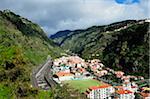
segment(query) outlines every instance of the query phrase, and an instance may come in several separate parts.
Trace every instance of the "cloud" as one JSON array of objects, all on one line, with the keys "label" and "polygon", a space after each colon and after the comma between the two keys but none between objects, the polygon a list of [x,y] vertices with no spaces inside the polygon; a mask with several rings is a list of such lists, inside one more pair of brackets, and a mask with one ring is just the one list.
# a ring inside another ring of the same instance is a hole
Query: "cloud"
[{"label": "cloud", "polygon": [[[42,28],[46,31],[48,35],[52,34],[60,30],[70,29],[72,30],[76,29],[87,28],[94,25],[100,25],[107,24],[118,21],[129,19],[138,19],[147,18],[149,17],[148,10],[149,10],[148,6],[149,0],[140,0],[140,2],[137,2],[129,5],[125,4],[120,4],[114,0],[2,0],[0,4],[0,8],[1,10],[5,9],[9,9],[22,16],[26,17],[36,23],[40,24]],[[127,0],[130,1],[132,0]]]}]

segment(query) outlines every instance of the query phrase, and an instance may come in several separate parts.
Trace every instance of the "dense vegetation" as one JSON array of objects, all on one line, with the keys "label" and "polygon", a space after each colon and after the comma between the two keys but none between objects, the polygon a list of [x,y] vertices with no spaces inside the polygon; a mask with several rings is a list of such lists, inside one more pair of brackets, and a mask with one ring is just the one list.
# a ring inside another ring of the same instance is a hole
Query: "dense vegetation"
[{"label": "dense vegetation", "polygon": [[[50,39],[48,39],[43,30],[36,24],[26,19],[7,10],[3,11],[0,11],[0,99],[19,98],[32,98],[43,99],[47,98],[54,99],[69,99],[73,98],[78,99],[77,97],[85,97],[78,93],[78,91],[68,88],[67,86],[61,87],[58,86],[50,91],[43,91],[31,87],[30,78],[31,73],[33,68],[44,62],[48,55],[49,55],[53,58],[59,57],[65,53]],[[99,58],[103,61],[105,65],[118,70],[124,70],[130,74],[141,75],[148,78],[148,69],[149,63],[148,58],[149,60],[148,47],[149,43],[148,40],[149,32],[147,32],[148,27],[149,23],[145,22],[141,24],[137,24],[142,21],[129,20],[127,21],[119,22],[114,24],[103,26],[94,26],[85,30],[81,30],[69,31],[65,32],[65,34],[57,33],[60,35],[54,36],[54,41],[58,42],[64,49],[68,49],[72,52],[77,53],[82,57],[86,59],[93,58]],[[129,25],[127,28],[116,31],[115,30],[123,27]]]},{"label": "dense vegetation", "polygon": [[55,38],[63,37],[69,34],[71,34],[69,33],[73,31],[67,30],[63,30],[65,31],[60,31],[55,34],[50,36],[50,38],[54,39]]},{"label": "dense vegetation", "polygon": [[[32,87],[31,88],[30,77],[33,68],[46,61],[47,56],[49,55],[53,58],[59,57],[64,53],[53,41],[48,38],[47,37],[42,29],[36,24],[20,16],[15,14],[9,10],[5,10],[4,12],[0,11],[0,99],[6,99],[15,98],[13,99],[22,98],[27,98],[34,99],[32,98],[41,99],[45,99],[50,98],[54,99],[58,97],[65,99],[68,99],[70,91],[64,91],[63,93],[63,89],[59,87],[54,89],[58,89],[57,90],[53,90],[45,92],[46,91],[41,91]],[[54,94],[55,91],[60,91]]]},{"label": "dense vegetation", "polygon": [[69,34],[68,34],[64,37],[63,35],[63,39],[60,37],[54,39],[55,42],[58,43],[65,49],[78,54],[82,57],[86,59],[93,58],[98,58],[102,60],[106,66],[108,66],[116,70],[122,70],[128,73],[129,74],[140,75],[145,77],[148,78],[149,70],[149,44],[148,40],[149,34],[148,29],[149,23],[144,20],[138,20],[140,21],[132,20],[128,20],[126,21],[118,22],[113,24],[101,26],[94,26],[89,28],[85,30],[79,30],[73,31]]}]

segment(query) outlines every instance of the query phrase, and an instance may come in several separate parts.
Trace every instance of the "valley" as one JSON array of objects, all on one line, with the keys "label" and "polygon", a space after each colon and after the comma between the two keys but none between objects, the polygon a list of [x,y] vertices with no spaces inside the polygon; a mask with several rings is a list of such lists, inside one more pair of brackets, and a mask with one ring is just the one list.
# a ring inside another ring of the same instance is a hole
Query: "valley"
[{"label": "valley", "polygon": [[[145,78],[141,76],[127,75],[125,72],[121,71],[116,71],[105,66],[99,59],[95,59],[89,60],[86,61],[78,56],[64,56],[54,60],[49,64],[45,65],[37,72],[37,75],[41,76],[42,74],[38,75],[43,71],[44,74],[45,71],[46,73],[52,75],[45,79],[52,79],[46,83],[48,85],[52,88],[53,88],[57,85],[62,86],[68,85],[68,89],[71,88],[72,88],[78,91],[82,94],[91,99],[95,97],[100,98],[108,98],[112,99],[121,97],[128,98],[126,97],[133,99],[138,97],[135,95],[139,95],[140,96],[143,92],[144,94],[143,87],[145,90],[149,87],[149,83],[150,79],[145,79]],[[45,84],[40,83],[39,82],[38,87],[47,90],[45,86]],[[50,69],[49,71],[42,69],[46,66]],[[124,91],[124,93],[120,93],[120,91]],[[126,96],[123,95],[126,94]],[[51,61],[52,61],[52,60],[48,60]],[[54,82],[55,84],[52,83]],[[125,93],[128,92],[130,93]]]},{"label": "valley", "polygon": [[139,96],[141,97],[149,91],[149,54],[148,56],[149,48],[149,19],[137,20],[127,20],[106,25],[98,26],[93,26],[86,29],[74,30],[68,30],[60,31],[48,38],[45,32],[41,28],[38,24],[34,23],[27,19],[20,16],[9,10],[0,11],[0,79],[0,99],[40,99],[72,99],[86,99],[88,98],[93,99],[97,97],[109,98],[122,97],[126,94],[126,99],[133,99]]},{"label": "valley", "polygon": [[[90,59],[97,58],[101,60],[109,67],[116,70],[121,70],[125,71],[130,74],[138,75],[142,75],[141,74],[147,78],[148,78],[148,71],[149,73],[148,67],[149,55],[148,57],[149,47],[149,38],[148,40],[149,32],[148,30],[149,26],[149,20],[144,19],[146,20],[128,20],[120,22],[113,23],[113,24],[101,26],[94,26],[84,30],[75,30],[64,36],[53,38],[52,39],[61,46],[64,50],[78,54],[81,57],[85,59]],[[58,33],[54,34],[57,35],[57,34]]]}]

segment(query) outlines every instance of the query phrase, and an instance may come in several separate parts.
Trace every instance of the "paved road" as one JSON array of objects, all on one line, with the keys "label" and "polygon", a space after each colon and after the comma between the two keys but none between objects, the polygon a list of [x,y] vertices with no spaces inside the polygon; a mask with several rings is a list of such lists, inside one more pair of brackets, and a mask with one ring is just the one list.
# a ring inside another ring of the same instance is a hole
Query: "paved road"
[{"label": "paved road", "polygon": [[31,78],[32,83],[33,87],[40,88],[46,90],[50,89],[50,87],[52,87],[56,85],[56,81],[55,83],[52,78],[51,71],[50,72],[51,68],[52,64],[53,65],[52,61],[49,57],[49,59],[47,59],[47,61],[42,65],[33,70]]},{"label": "paved road", "polygon": [[48,67],[45,72],[44,77],[44,78],[50,87],[52,87],[52,88],[58,84],[52,79],[53,74],[52,76],[52,74],[51,67]]}]

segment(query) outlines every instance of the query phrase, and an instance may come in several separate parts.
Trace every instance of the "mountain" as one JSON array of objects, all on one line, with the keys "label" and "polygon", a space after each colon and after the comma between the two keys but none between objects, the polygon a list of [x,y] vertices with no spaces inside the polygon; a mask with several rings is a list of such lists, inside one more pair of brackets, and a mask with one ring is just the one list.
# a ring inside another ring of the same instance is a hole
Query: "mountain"
[{"label": "mountain", "polygon": [[7,98],[8,99],[11,97],[14,97],[14,99],[30,95],[36,95],[38,91],[30,86],[30,75],[34,67],[39,65],[43,63],[46,59],[49,54],[52,58],[60,57],[60,56],[65,52],[51,40],[47,37],[45,33],[40,27],[40,26],[34,23],[29,20],[18,15],[8,10],[3,10],[5,11],[0,11],[0,90],[0,98],[3,99]]},{"label": "mountain", "polygon": [[[94,58],[98,58],[102,60],[106,66],[107,66],[116,70],[122,70],[128,73],[128,74],[132,74],[142,76],[148,78],[149,70],[149,53],[148,55],[149,49],[149,44],[148,40],[149,32],[148,30],[149,24],[148,20],[128,20],[120,22],[119,22],[108,25],[98,26],[94,26],[84,30],[79,30],[73,31],[68,35],[62,38],[60,37],[53,39],[55,42],[60,44],[60,46],[67,50],[68,50],[79,55],[83,58],[87,59]],[[56,39],[61,39],[61,41],[56,41]]]},{"label": "mountain", "polygon": [[50,36],[51,39],[59,38],[60,37],[66,36],[72,31],[68,30],[63,30],[65,31],[60,31],[56,33],[55,34]]},{"label": "mountain", "polygon": [[[71,33],[73,31],[69,30],[63,30],[65,31],[60,31],[56,33],[55,34],[50,36],[51,39],[55,39],[55,43],[56,41],[58,45],[59,43],[59,46],[64,38],[65,37]],[[60,39],[59,40],[59,38],[60,38]]]},{"label": "mountain", "polygon": [[84,29],[75,30],[73,31],[69,30],[59,31],[56,33],[50,36],[51,39],[53,39],[53,41],[60,45],[64,43],[62,42],[66,41],[64,40],[74,35],[82,33],[92,29],[95,27],[103,27],[103,30],[101,31],[107,31],[108,29],[108,31],[113,29],[115,26],[115,28],[119,28],[126,25],[126,24],[130,24],[131,22],[131,24],[137,21],[133,20],[125,20],[127,21],[118,22],[105,26],[107,27],[103,26],[94,26],[84,30]]}]

